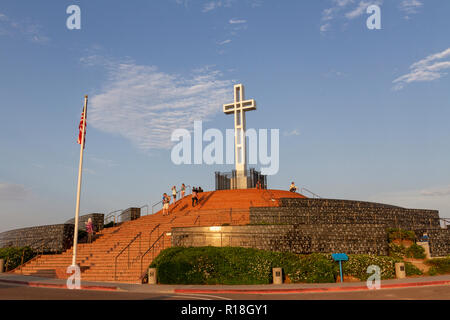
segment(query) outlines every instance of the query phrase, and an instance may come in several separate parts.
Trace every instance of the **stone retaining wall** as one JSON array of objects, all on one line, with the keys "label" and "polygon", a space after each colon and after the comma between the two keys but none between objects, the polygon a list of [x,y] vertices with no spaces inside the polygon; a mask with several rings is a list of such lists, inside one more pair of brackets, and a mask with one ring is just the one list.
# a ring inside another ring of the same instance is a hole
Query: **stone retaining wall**
[{"label": "stone retaining wall", "polygon": [[[104,223],[104,214],[100,213],[92,213],[90,214],[84,215],[79,217],[79,230],[87,231],[86,230],[86,224],[89,218],[91,218],[93,223],[95,233],[103,229]],[[74,218],[65,222],[65,224],[72,224],[76,223]]]},{"label": "stone retaining wall", "polygon": [[328,253],[333,252],[344,252],[350,254],[367,254],[388,255],[387,233],[383,225],[354,225],[260,225],[238,226],[172,228],[172,246],[231,246],[248,247],[267,250],[305,254],[316,252]]},{"label": "stone retaining wall", "polygon": [[29,246],[36,250],[40,250],[42,244],[45,252],[61,252],[71,247],[73,244],[74,224],[58,224],[56,225],[50,225],[25,228],[7,231],[0,234],[0,248],[12,246],[17,247]]},{"label": "stone retaining wall", "polygon": [[412,230],[420,228],[440,228],[439,214],[437,210],[414,209],[409,209],[383,204],[367,202],[346,200],[322,199],[280,198],[280,207],[256,207],[250,208],[250,223],[254,224],[263,223],[306,224],[310,225],[325,224],[381,224],[388,228],[399,228],[408,230]]}]

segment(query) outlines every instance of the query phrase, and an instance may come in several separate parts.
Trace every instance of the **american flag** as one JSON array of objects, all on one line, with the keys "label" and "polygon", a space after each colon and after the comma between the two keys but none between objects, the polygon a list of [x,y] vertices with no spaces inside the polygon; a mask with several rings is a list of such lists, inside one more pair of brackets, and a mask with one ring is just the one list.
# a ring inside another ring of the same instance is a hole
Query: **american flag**
[{"label": "american flag", "polygon": [[[85,123],[87,127],[87,124],[84,118],[84,112],[83,110],[81,117],[80,123],[79,126],[79,134],[77,143],[80,144],[82,143],[82,138],[83,126]],[[85,143],[86,132],[86,128],[85,126],[84,133],[84,145]]]}]

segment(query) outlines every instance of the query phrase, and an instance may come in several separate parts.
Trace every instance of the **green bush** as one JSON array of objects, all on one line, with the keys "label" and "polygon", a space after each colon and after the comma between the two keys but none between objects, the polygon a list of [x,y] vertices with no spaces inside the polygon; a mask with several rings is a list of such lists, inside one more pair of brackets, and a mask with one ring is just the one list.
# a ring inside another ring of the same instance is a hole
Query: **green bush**
[{"label": "green bush", "polygon": [[415,233],[412,231],[411,231],[400,229],[391,228],[387,230],[389,238],[390,241],[398,239],[401,240],[409,240],[414,241],[416,238]]},{"label": "green bush", "polygon": [[438,258],[427,260],[426,263],[427,264],[431,266],[429,273],[431,275],[446,274],[450,273],[450,255],[449,257],[443,258]]},{"label": "green bush", "polygon": [[367,268],[371,265],[376,265],[380,267],[381,279],[391,279],[395,277],[395,263],[400,260],[395,258],[384,256],[366,255],[360,254],[362,255],[349,255],[349,260],[343,263],[343,269],[344,275],[350,275],[355,277],[363,281],[367,280],[371,274],[367,272]]},{"label": "green bush", "polygon": [[405,271],[407,276],[419,275],[423,275],[423,272],[411,263],[409,262],[405,262]]},{"label": "green bush", "polygon": [[394,257],[392,258],[402,259],[406,254],[406,250],[405,246],[396,244],[391,242],[390,244],[389,242],[389,256]]},{"label": "green bush", "polygon": [[12,270],[16,268],[21,264],[22,260],[22,253],[24,256],[23,263],[28,261],[33,258],[37,254],[29,247],[9,247],[0,249],[0,259],[4,259],[5,263],[5,270]]},{"label": "green bush", "polygon": [[425,259],[426,257],[425,251],[424,248],[416,244],[412,244],[409,248],[406,249],[406,257],[410,258],[421,259]]},{"label": "green bush", "polygon": [[325,255],[316,255],[299,256],[292,253],[284,253],[253,249],[249,248],[229,247],[218,248],[214,247],[192,247],[188,248],[174,247],[162,251],[150,266],[158,268],[158,282],[166,284],[267,284],[272,283],[272,268],[277,267],[283,268],[284,276],[288,276],[292,282],[334,282],[336,273],[334,263]]},{"label": "green bush", "polygon": [[[284,274],[284,278],[288,277],[292,283],[326,283],[335,282],[339,271],[339,264],[331,259],[331,254],[320,254],[298,255],[291,253],[274,252],[247,248],[231,247],[174,247],[163,250],[152,263],[150,267],[158,269],[158,282],[164,284],[267,284],[272,283],[272,267],[282,267]],[[395,278],[395,262],[402,261],[391,257],[368,255],[349,255],[349,261],[343,262],[343,270],[345,275],[350,275],[364,281],[371,275],[366,272],[369,265],[378,265],[381,269],[381,279]]]}]

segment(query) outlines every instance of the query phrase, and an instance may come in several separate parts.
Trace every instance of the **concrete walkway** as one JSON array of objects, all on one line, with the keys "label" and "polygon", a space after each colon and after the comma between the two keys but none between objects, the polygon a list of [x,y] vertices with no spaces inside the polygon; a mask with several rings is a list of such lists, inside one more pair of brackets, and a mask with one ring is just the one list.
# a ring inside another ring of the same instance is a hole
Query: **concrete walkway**
[{"label": "concrete walkway", "polygon": [[[94,282],[81,281],[81,289],[86,290],[97,290],[116,291],[140,293],[240,293],[257,294],[290,293],[332,292],[339,292],[369,290],[364,282],[327,283],[313,284],[251,285],[164,285],[132,284],[116,283]],[[10,284],[27,286],[32,287],[39,287],[67,289],[66,280],[45,278],[3,273],[0,276],[0,284]],[[444,276],[422,277],[413,277],[396,280],[381,280],[381,289],[403,288],[423,286],[444,285],[450,285],[450,275],[442,275]]]}]

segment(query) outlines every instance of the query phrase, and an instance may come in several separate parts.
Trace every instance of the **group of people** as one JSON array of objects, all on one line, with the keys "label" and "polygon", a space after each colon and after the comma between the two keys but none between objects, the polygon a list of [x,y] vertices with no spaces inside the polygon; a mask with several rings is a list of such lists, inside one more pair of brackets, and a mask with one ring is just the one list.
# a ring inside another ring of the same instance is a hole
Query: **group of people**
[{"label": "group of people", "polygon": [[[166,193],[164,193],[162,197],[163,211],[163,215],[169,215],[169,206],[172,198],[172,204],[176,203],[178,191],[175,185],[171,189],[172,193],[172,197],[170,196]],[[195,204],[193,203],[198,204],[198,193],[203,192],[203,189],[200,187],[193,187],[192,190],[192,205],[194,208]],[[180,199],[184,198],[186,193],[186,187],[184,183],[181,185],[180,192]]]},{"label": "group of people", "polygon": [[192,190],[192,207],[194,207],[199,204],[198,193],[204,192],[202,191],[204,190],[200,187],[193,187]]}]

